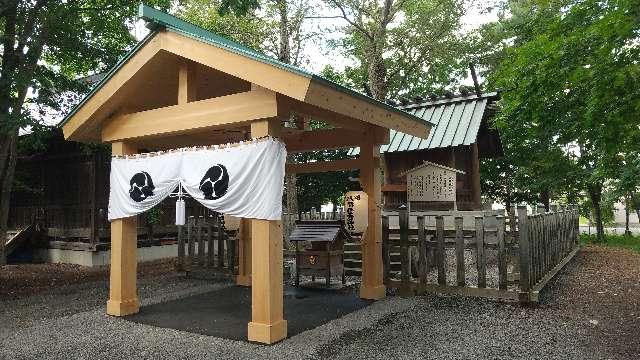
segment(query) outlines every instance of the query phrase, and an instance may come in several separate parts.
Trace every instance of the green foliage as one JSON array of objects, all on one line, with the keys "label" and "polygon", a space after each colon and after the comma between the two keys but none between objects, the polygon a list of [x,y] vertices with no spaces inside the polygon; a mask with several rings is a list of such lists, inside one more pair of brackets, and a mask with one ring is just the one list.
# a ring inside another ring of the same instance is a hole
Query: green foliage
[{"label": "green foliage", "polygon": [[636,252],[640,252],[640,236],[636,235],[631,236],[627,235],[609,234],[605,234],[605,242],[599,242],[597,238],[593,233],[592,235],[586,234],[580,234],[580,241],[582,245],[591,244],[599,244],[611,247],[615,247],[628,249],[632,250]]},{"label": "green foliage", "polygon": [[269,34],[275,24],[256,16],[253,10],[257,7],[249,3],[257,3],[257,1],[228,1],[222,0],[218,1],[204,0],[181,0],[179,6],[175,15],[203,28],[241,43],[251,48],[260,50],[263,45],[264,40]]},{"label": "green foliage", "polygon": [[[465,59],[469,47],[460,34],[461,18],[464,13],[464,2],[459,0],[424,1],[420,0],[392,1],[389,7],[376,1],[329,0],[328,4],[346,18],[348,24],[344,29],[344,36],[331,42],[332,47],[340,50],[344,56],[353,61],[356,65],[346,67],[339,79],[341,83],[364,92],[371,91],[375,98],[396,98],[400,96],[410,97],[444,89],[453,85],[454,78],[465,75],[468,63]],[[383,16],[388,9],[389,16]],[[380,74],[371,74],[372,70]]]},{"label": "green foliage", "polygon": [[478,57],[490,72],[489,78],[491,86],[504,89],[500,112],[494,125],[499,129],[505,148],[505,158],[514,172],[511,180],[519,193],[549,191],[557,197],[577,198],[579,192],[587,193],[592,205],[599,210],[603,192],[620,173],[629,172],[622,188],[628,189],[637,186],[637,166],[627,167],[638,153],[640,130],[636,119],[640,104],[640,66],[637,60],[640,54],[640,4],[638,0],[594,1],[525,1],[506,2],[504,10],[512,15],[482,29],[480,33],[485,46]]}]

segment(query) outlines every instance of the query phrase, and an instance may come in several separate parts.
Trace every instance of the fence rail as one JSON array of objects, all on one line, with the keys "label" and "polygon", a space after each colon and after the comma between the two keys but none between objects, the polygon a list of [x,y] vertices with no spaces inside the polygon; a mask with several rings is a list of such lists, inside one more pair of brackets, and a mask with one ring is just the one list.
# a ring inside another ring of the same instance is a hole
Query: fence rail
[{"label": "fence rail", "polygon": [[[578,214],[576,207],[553,207],[551,212],[527,214],[526,207],[519,207],[517,216],[513,212],[504,217],[504,212],[450,212],[419,212],[415,218],[415,226],[410,228],[409,213],[404,209],[394,213],[387,213],[382,217],[384,278],[387,287],[397,289],[403,296],[417,292],[434,292],[525,301],[538,301],[538,293],[546,284],[577,252]],[[389,226],[395,215],[398,227]]]}]

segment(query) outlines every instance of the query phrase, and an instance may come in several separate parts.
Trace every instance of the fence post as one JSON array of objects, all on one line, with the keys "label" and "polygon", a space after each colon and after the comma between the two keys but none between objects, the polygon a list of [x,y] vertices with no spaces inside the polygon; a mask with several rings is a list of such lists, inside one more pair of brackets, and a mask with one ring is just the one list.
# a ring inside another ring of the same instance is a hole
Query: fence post
[{"label": "fence post", "polygon": [[418,235],[419,251],[419,274],[420,284],[426,284],[427,282],[428,267],[427,252],[427,241],[425,232],[424,221],[424,216],[417,216]]},{"label": "fence post", "polygon": [[465,249],[463,227],[463,216],[456,216],[454,220],[455,226],[456,248],[456,279],[457,285],[462,287],[466,285],[465,274],[465,261],[464,257],[465,253]]},{"label": "fence post", "polygon": [[178,271],[182,271],[184,270],[185,254],[185,250],[184,246],[185,246],[183,234],[182,235],[183,226],[181,225],[177,225],[178,251],[177,269]]},{"label": "fence post", "polygon": [[476,262],[478,282],[478,288],[486,288],[486,263],[484,251],[484,216],[475,216],[475,226],[476,254]]},{"label": "fence post", "polygon": [[517,207],[518,221],[518,230],[520,274],[519,280],[520,294],[520,302],[530,302],[530,295],[529,293],[531,288],[530,279],[530,253],[528,233],[528,227],[527,208],[525,204]]},{"label": "fence post", "polygon": [[443,216],[438,215],[440,216],[436,216],[436,230],[437,252],[437,269],[438,285],[446,285],[446,267],[445,269],[446,257],[444,243],[444,220]]},{"label": "fence post", "polygon": [[401,266],[401,283],[400,295],[405,296],[410,295],[410,268],[409,245],[409,236],[408,232],[409,222],[409,215],[406,206],[402,205],[399,209],[400,244]]},{"label": "fence post", "polygon": [[383,280],[385,285],[387,286],[389,285],[390,271],[391,271],[390,266],[390,249],[391,245],[389,241],[389,220],[388,216],[382,215],[382,244],[383,266]]},{"label": "fence post", "polygon": [[508,286],[507,275],[507,258],[504,235],[505,231],[505,219],[503,216],[499,216],[496,218],[497,224],[497,230],[498,256],[498,267],[499,289],[502,290],[507,290]]}]

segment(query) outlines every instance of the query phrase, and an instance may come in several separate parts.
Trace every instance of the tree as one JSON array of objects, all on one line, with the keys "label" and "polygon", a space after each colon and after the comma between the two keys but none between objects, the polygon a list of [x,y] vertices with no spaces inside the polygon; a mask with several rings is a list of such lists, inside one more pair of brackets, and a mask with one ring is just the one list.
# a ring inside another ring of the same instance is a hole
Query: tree
[{"label": "tree", "polygon": [[[637,62],[640,49],[638,34],[640,30],[640,5],[637,0],[619,0],[606,2],[575,0],[558,2],[528,1],[508,2],[520,8],[528,8],[528,15],[507,22],[526,19],[524,28],[510,39],[513,45],[499,48],[495,69],[489,77],[492,86],[504,89],[500,112],[496,122],[504,141],[511,144],[520,157],[515,160],[521,168],[531,172],[535,163],[542,165],[531,180],[533,184],[553,185],[567,193],[574,187],[586,193],[592,206],[599,240],[604,241],[602,214],[603,191],[610,176],[610,165],[618,155],[637,147],[638,127],[634,119],[640,106],[640,68]],[[565,179],[565,184],[559,183],[558,179]]]},{"label": "tree", "polygon": [[465,71],[467,65],[461,58],[465,48],[459,34],[460,20],[464,12],[462,0],[387,0],[383,1],[369,0],[362,1],[350,0],[327,0],[328,5],[338,12],[338,16],[346,22],[345,37],[335,45],[343,49],[343,53],[356,61],[359,67],[346,69],[347,77],[358,87],[362,86],[374,98],[382,100],[403,95],[407,96],[422,95],[437,86],[447,85],[456,72]]},{"label": "tree", "polygon": [[[87,83],[77,80],[79,76],[100,73],[115,63],[126,48],[132,45],[135,40],[125,24],[133,25],[138,5],[132,1],[80,0],[5,0],[0,5],[1,66],[0,75],[0,264],[5,262],[4,248],[9,207],[9,198],[13,182],[16,159],[16,150],[19,129],[28,127],[41,121],[43,117],[64,109],[78,98],[69,94],[83,94],[87,89]],[[155,0],[150,3],[168,8],[170,1]]]}]

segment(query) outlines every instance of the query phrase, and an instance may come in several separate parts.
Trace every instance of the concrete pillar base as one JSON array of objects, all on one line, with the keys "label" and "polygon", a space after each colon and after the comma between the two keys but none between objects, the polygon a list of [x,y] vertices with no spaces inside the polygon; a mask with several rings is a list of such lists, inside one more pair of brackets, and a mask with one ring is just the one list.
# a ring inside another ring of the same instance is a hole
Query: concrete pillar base
[{"label": "concrete pillar base", "polygon": [[287,320],[280,320],[272,324],[265,324],[261,323],[253,322],[248,323],[248,341],[258,342],[266,344],[272,344],[282,340],[287,337]]},{"label": "concrete pillar base", "polygon": [[359,296],[363,299],[378,300],[382,299],[386,297],[386,288],[384,285],[376,286],[369,286],[361,285],[360,290]]},{"label": "concrete pillar base", "polygon": [[124,316],[134,314],[139,312],[140,305],[139,298],[124,301],[112,300],[108,300],[107,305],[107,314],[114,316]]},{"label": "concrete pillar base", "polygon": [[236,278],[236,284],[239,286],[251,287],[251,275],[237,275]]}]

